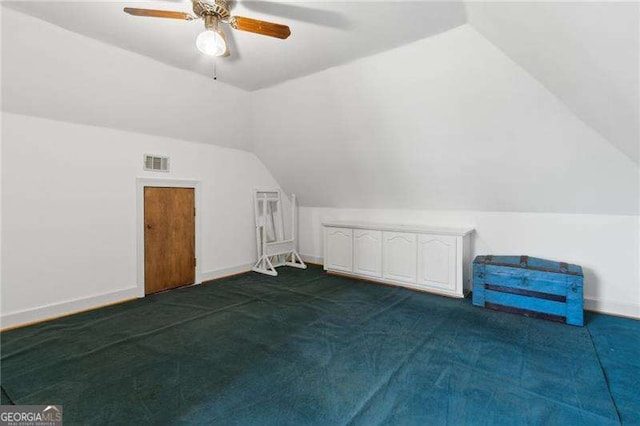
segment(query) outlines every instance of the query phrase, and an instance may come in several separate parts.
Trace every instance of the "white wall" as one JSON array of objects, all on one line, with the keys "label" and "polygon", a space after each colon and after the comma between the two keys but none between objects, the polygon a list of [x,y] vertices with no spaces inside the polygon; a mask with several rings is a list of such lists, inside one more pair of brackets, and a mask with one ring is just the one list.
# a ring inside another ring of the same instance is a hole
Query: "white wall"
[{"label": "white wall", "polygon": [[300,211],[300,231],[299,250],[304,259],[321,263],[323,254],[322,221],[331,219],[397,223],[425,223],[436,226],[470,226],[474,228],[472,255],[499,254],[528,255],[583,265],[585,280],[585,305],[589,309],[640,318],[639,253],[640,220],[637,216],[521,213],[465,211],[434,211],[313,208],[303,207]]},{"label": "white wall", "polygon": [[[206,280],[222,273],[248,270],[250,263],[255,260],[255,238],[251,189],[256,186],[273,186],[277,184],[262,163],[252,153],[210,145],[4,113],[2,132],[2,261],[1,310],[3,327],[35,320],[136,296],[136,177],[147,177],[196,179],[202,182],[202,208],[199,214],[202,221],[202,254],[198,264]],[[144,153],[167,155],[172,159],[170,174],[143,172],[142,161]]]},{"label": "white wall", "polygon": [[[250,153],[214,146],[253,147],[286,190],[296,192],[303,205],[333,207],[338,209],[303,208],[300,213],[301,253],[321,257],[320,222],[323,217],[474,225],[478,231],[475,253],[520,253],[580,263],[587,269],[587,295],[600,310],[637,315],[639,266],[638,257],[638,166],[575,116],[545,88],[469,26],[387,52],[252,94],[253,117],[247,117],[247,94],[158,63],[85,38],[3,8],[3,68],[3,111],[1,159],[2,259],[0,302],[2,327],[135,296],[136,265],[135,178],[142,175],[142,153],[171,155],[173,178],[201,179],[204,205],[203,248],[200,265],[205,274],[244,269],[255,258],[251,187],[277,184],[260,160]],[[52,121],[20,114],[124,128],[133,132]],[[41,47],[32,46],[31,36],[49,41]],[[147,135],[155,132],[175,139]],[[205,141],[201,145],[178,139]]]},{"label": "white wall", "polygon": [[300,216],[300,252],[312,259],[322,256],[321,219],[326,218],[475,226],[476,230],[474,254],[523,254],[577,263],[585,267],[588,307],[626,315],[640,316],[638,182],[638,165],[579,118],[552,93],[469,25],[371,57],[257,92],[254,98],[255,151],[286,190],[298,193],[303,207]]},{"label": "white wall", "polygon": [[251,149],[247,129],[248,93],[201,75],[175,68],[154,60],[72,32],[8,8],[2,7],[2,49],[3,64],[2,85],[3,111],[70,122],[108,127],[166,137],[208,143],[243,149]]},{"label": "white wall", "polygon": [[579,119],[548,90],[471,27],[466,25],[412,44],[255,93],[253,123],[255,151],[284,188],[300,195],[302,206],[415,209],[459,209],[466,210],[617,214],[638,214],[638,165]]}]

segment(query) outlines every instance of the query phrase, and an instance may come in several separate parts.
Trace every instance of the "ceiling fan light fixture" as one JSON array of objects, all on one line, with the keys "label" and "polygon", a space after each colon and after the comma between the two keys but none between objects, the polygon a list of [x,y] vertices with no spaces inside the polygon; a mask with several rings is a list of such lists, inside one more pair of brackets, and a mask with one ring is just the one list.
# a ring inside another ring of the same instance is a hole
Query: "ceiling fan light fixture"
[{"label": "ceiling fan light fixture", "polygon": [[125,7],[124,12],[130,15],[136,16],[173,19],[190,21],[201,18],[204,22],[205,30],[196,37],[196,46],[201,53],[210,56],[230,56],[224,31],[219,26],[220,22],[228,24],[231,29],[282,39],[288,38],[291,32],[288,26],[239,16],[230,16],[231,3],[236,0],[192,0],[193,6],[193,14],[177,11],[160,10]]},{"label": "ceiling fan light fixture", "polygon": [[217,31],[210,29],[206,29],[198,35],[196,41],[196,45],[199,51],[206,55],[213,56],[220,56],[224,54],[227,48],[224,38]]}]

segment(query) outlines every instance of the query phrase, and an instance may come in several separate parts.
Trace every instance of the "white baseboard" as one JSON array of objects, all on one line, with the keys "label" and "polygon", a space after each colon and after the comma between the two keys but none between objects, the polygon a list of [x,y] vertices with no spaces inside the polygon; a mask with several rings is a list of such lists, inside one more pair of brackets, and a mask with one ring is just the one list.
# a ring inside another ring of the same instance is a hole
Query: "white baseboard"
[{"label": "white baseboard", "polygon": [[[0,314],[0,329],[7,329],[81,312],[120,302],[138,297],[137,288],[133,287],[106,293],[25,310]],[[585,309],[601,313],[640,319],[640,304],[635,304],[604,301],[591,298],[584,298]],[[205,272],[201,275],[203,282],[250,271],[254,263],[249,263],[241,265]],[[301,255],[302,261],[323,265],[323,257],[307,255]]]},{"label": "white baseboard", "polygon": [[116,303],[131,299],[137,298],[138,296],[136,287],[126,289],[118,290],[111,292],[68,301],[15,312],[3,313],[0,316],[0,329],[7,329],[30,324],[93,309],[107,305]]},{"label": "white baseboard", "polygon": [[[640,303],[638,304],[614,302],[605,301],[591,298],[584,298],[584,309],[600,313],[633,318],[640,319]],[[319,256],[300,254],[303,261],[316,264],[323,265],[324,261],[323,257]]]},{"label": "white baseboard", "polygon": [[201,274],[202,282],[218,279],[237,274],[251,271],[251,270],[255,263],[249,263],[232,267],[219,269],[211,271],[204,272]]},{"label": "white baseboard", "polygon": [[[26,310],[4,313],[0,314],[0,330],[8,329],[53,319],[59,317],[73,314],[140,297],[138,287],[133,287],[127,289],[117,290],[113,292],[106,293],[43,306]],[[203,282],[227,276],[250,271],[254,263],[252,263],[206,272],[201,275]]]},{"label": "white baseboard", "polygon": [[323,257],[310,255],[300,254],[300,256],[304,262],[306,262],[314,264],[323,265],[324,263]]},{"label": "white baseboard", "polygon": [[584,298],[584,308],[587,310],[593,311],[601,313],[633,318],[640,319],[640,304],[636,304],[604,301],[591,298]]}]

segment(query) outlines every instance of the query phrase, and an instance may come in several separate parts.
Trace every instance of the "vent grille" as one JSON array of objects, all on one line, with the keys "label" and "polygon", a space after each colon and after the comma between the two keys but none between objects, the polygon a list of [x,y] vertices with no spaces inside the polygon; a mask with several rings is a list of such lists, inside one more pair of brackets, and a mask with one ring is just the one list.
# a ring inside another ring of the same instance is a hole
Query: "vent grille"
[{"label": "vent grille", "polygon": [[169,172],[169,157],[155,156],[146,154],[144,157],[144,170],[146,171]]}]

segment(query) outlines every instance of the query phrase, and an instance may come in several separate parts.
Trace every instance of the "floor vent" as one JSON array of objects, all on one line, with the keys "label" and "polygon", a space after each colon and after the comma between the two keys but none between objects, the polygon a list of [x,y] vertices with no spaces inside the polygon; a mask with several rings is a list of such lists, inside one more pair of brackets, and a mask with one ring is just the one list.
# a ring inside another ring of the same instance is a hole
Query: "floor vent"
[{"label": "floor vent", "polygon": [[169,172],[169,157],[165,157],[149,155],[146,154],[144,157],[144,170],[148,171]]}]

